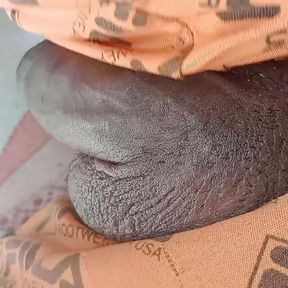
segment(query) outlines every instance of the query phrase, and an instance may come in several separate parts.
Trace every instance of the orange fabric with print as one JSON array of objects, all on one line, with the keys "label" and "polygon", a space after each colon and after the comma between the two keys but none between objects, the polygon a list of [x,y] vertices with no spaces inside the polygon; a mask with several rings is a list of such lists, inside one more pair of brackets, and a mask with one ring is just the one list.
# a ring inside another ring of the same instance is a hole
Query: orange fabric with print
[{"label": "orange fabric with print", "polygon": [[13,20],[21,27],[29,31],[43,35],[53,42],[67,48],[108,63],[140,71],[147,71],[152,73],[175,78],[180,78],[187,75],[207,70],[222,70],[234,66],[263,61],[269,59],[286,57],[288,53],[288,0],[152,0],[128,0],[124,1],[106,0],[8,0],[0,0],[0,5],[6,9]]},{"label": "orange fabric with print", "polygon": [[165,237],[118,244],[109,240],[86,227],[78,220],[68,199],[63,199],[41,211],[29,220],[18,232],[16,236],[0,240],[0,287],[31,288],[112,288],[157,288],[259,288],[281,288],[288,287],[288,263],[287,259],[288,251],[288,196],[284,196],[275,201],[250,213],[199,229],[176,234]]}]

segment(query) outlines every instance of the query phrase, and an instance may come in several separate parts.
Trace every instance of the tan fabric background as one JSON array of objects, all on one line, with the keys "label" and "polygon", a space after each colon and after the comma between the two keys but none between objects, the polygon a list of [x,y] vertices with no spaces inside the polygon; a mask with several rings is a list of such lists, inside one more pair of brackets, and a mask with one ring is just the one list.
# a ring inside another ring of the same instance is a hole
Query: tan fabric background
[{"label": "tan fabric background", "polygon": [[94,232],[79,222],[68,199],[63,199],[38,213],[19,230],[17,236],[3,239],[0,244],[0,287],[47,287],[124,288],[143,288],[152,287],[163,288],[182,288],[186,287],[201,288],[281,288],[288,287],[288,196],[285,196],[253,212],[200,229],[177,234],[167,237],[117,244]]}]

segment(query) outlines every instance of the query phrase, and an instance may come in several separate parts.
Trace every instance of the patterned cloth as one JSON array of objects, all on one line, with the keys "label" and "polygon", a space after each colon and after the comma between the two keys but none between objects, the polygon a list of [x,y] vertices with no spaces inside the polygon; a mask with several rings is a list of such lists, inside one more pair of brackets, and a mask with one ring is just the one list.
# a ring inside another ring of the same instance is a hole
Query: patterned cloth
[{"label": "patterned cloth", "polygon": [[178,78],[206,70],[224,70],[230,67],[263,61],[269,59],[283,57],[288,55],[288,0],[139,0],[128,0],[124,1],[106,0],[78,0],[74,1],[66,0],[0,0],[0,5],[6,9],[11,18],[21,27],[27,30],[44,36],[53,42],[67,48],[102,61],[140,71],[145,71],[170,77]]},{"label": "patterned cloth", "polygon": [[74,159],[75,155],[73,151],[51,139],[36,121],[30,113],[26,113],[20,121],[12,133],[8,142],[0,156],[0,236],[8,233],[12,233],[36,212],[52,201],[67,194],[66,185],[66,176],[69,168],[70,162]]},{"label": "patterned cloth", "polygon": [[284,288],[288,287],[288,266],[287,262],[288,248],[288,197],[287,195],[253,212],[202,228],[155,239],[148,239],[132,242],[118,244],[108,239],[85,226],[77,217],[68,199],[62,199],[40,211],[19,229],[16,236],[9,237],[0,241],[0,287],[9,288],[37,287],[46,288],[109,288],[148,288],[191,288]]}]

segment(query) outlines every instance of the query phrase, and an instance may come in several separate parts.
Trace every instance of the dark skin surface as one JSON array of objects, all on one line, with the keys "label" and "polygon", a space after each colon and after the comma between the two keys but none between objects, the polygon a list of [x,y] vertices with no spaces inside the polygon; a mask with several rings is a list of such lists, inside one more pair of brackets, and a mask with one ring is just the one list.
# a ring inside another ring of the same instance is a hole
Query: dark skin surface
[{"label": "dark skin surface", "polygon": [[134,72],[100,63],[45,42],[27,53],[18,70],[19,83],[28,98],[31,110],[41,124],[57,139],[78,150],[81,154],[72,166],[68,183],[71,199],[82,220],[92,228],[112,238],[127,240],[159,236],[200,227],[253,210],[288,192],[288,86],[287,81],[288,61],[259,64],[222,73],[207,72],[179,81]]}]

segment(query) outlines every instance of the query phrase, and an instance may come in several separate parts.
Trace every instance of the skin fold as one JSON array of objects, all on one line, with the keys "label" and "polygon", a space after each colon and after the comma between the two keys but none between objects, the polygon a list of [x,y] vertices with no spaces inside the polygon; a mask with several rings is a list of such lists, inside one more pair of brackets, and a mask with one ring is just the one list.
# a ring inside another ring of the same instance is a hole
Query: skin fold
[{"label": "skin fold", "polygon": [[288,73],[288,61],[271,62],[234,69],[226,73],[207,72],[179,81],[127,70],[107,65],[61,48],[46,41],[27,52],[18,69],[18,80],[20,89],[27,97],[31,111],[45,129],[58,140],[77,150],[80,154],[72,165],[68,180],[68,187],[71,199],[81,219],[93,229],[115,239],[128,240],[157,237],[200,227],[251,211],[288,192]]}]

